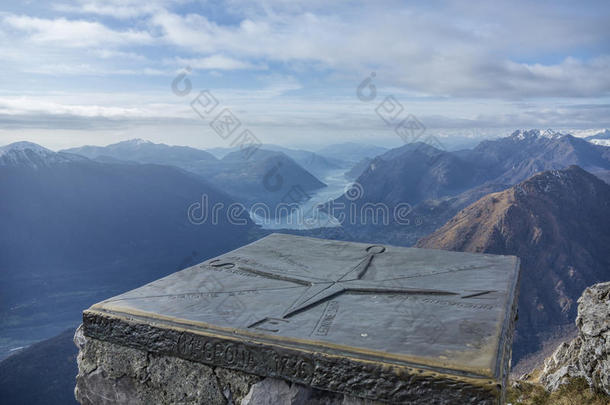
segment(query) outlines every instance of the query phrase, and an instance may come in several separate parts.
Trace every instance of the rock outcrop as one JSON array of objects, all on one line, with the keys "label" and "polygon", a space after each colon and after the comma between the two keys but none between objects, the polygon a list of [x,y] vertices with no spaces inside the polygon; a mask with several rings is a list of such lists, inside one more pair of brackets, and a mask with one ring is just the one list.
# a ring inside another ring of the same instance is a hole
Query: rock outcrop
[{"label": "rock outcrop", "polygon": [[578,301],[578,314],[576,322],[579,332],[579,336],[569,342],[561,344],[550,358],[545,361],[544,368],[539,379],[548,391],[555,391],[561,385],[568,382],[572,378],[584,378],[592,388],[602,391],[610,396],[610,281],[594,285],[586,289]]}]

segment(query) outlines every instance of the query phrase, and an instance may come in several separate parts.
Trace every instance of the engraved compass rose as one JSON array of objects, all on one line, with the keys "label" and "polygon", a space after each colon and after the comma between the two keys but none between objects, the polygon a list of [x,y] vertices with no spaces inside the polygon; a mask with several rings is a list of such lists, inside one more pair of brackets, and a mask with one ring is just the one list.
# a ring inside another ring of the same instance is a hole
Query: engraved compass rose
[{"label": "engraved compass rose", "polygon": [[[385,252],[385,246],[373,245],[366,248],[367,254],[361,261],[338,276],[324,279],[305,275],[288,275],[239,266],[239,270],[267,278],[291,282],[308,288],[290,305],[285,309],[279,318],[264,318],[248,325],[249,328],[257,326],[269,319],[284,320],[300,312],[305,311],[319,304],[344,293],[377,294],[435,295],[448,296],[459,296],[461,293],[445,290],[433,289],[411,288],[389,285],[388,281],[393,281],[398,279],[378,280],[366,280],[362,279],[376,256]],[[209,263],[212,267],[227,268],[233,268],[236,264],[216,259]],[[462,298],[469,298],[486,294],[493,291],[478,291],[473,294],[462,296]]]},{"label": "engraved compass rose", "polygon": [[420,402],[431,403],[446,394],[459,403],[497,402],[501,398],[508,371],[518,301],[519,259],[514,256],[478,254],[320,239],[275,233],[244,246],[96,304],[83,313],[83,332],[86,337],[111,344],[248,374],[277,378],[317,389],[392,403]]}]

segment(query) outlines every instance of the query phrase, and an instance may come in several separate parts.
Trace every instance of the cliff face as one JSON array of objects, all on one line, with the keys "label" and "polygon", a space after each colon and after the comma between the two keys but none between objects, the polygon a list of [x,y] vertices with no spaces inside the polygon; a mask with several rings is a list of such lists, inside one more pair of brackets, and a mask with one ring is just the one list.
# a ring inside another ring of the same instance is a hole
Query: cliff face
[{"label": "cliff face", "polygon": [[587,288],[579,300],[578,315],[576,322],[579,332],[578,337],[568,343],[561,344],[552,356],[547,359],[540,377],[540,381],[548,391],[555,391],[563,384],[568,382],[570,378],[584,377],[591,387],[610,395],[610,281]]},{"label": "cliff face", "polygon": [[519,319],[513,354],[513,364],[525,355],[537,350],[550,333],[572,323],[576,316],[576,301],[586,287],[609,279],[610,257],[607,250],[610,243],[610,186],[575,165],[565,170],[543,172],[505,191],[488,195],[463,210],[434,233],[418,242],[418,247],[499,254],[515,255],[521,258],[522,273],[519,308]]}]

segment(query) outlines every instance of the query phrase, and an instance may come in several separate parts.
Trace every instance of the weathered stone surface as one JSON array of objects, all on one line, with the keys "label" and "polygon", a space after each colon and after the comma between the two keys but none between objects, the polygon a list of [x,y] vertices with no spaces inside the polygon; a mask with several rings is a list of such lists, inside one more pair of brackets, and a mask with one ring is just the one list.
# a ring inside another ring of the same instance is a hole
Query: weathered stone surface
[{"label": "weathered stone surface", "polygon": [[562,343],[553,354],[546,361],[539,380],[549,391],[553,391],[566,382],[571,378],[581,377],[585,378],[591,387],[602,390],[610,396],[610,281],[587,288],[579,299],[578,313],[576,324],[579,330],[579,336],[569,342]]},{"label": "weathered stone surface", "polygon": [[290,385],[286,382],[282,380],[269,378],[266,378],[260,382],[253,385],[245,398],[241,400],[241,405],[271,404],[286,405],[305,405],[311,396],[311,389],[295,384]]},{"label": "weathered stone surface", "polygon": [[382,403],[316,389],[274,378],[263,378],[237,371],[217,367],[213,368],[199,363],[173,357],[158,355],[86,337],[79,326],[73,339],[79,350],[78,362],[79,370],[75,392],[75,397],[82,405],[95,404],[157,404],[254,405],[383,405]]},{"label": "weathered stone surface", "polygon": [[227,369],[216,367],[214,370],[218,381],[221,386],[224,395],[229,405],[238,404],[241,399],[247,395],[252,385],[261,381],[261,377],[254,375]]},{"label": "weathered stone surface", "polygon": [[290,384],[283,380],[270,378],[266,378],[261,381],[253,385],[245,398],[243,398],[240,405],[253,405],[270,404],[277,405],[383,405],[383,403],[334,393],[321,391],[313,389],[297,384]]},{"label": "weathered stone surface", "polygon": [[259,381],[260,377],[249,375],[238,371],[224,370],[220,373],[205,365],[173,357],[158,355],[85,337],[80,326],[75,335],[75,342],[79,348],[77,385],[75,389],[75,397],[82,404],[188,404],[223,405],[230,403],[227,399],[240,400],[254,382]]},{"label": "weathered stone surface", "polygon": [[[373,245],[281,235],[271,235],[251,244],[93,306],[83,314],[83,333],[88,337],[160,356],[173,357],[204,364],[214,370],[218,368],[243,371],[258,376],[282,379],[314,389],[393,403],[461,403],[496,404],[502,401],[510,362],[519,270],[517,257],[486,255]],[[235,390],[226,382],[216,388],[223,392],[244,391],[245,384],[237,383]]]}]

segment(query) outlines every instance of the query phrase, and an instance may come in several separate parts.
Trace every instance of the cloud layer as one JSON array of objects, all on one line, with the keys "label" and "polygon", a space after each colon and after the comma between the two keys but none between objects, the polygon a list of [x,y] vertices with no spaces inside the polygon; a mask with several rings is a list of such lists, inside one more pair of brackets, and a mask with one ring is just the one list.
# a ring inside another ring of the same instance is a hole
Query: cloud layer
[{"label": "cloud layer", "polygon": [[[228,95],[228,101],[248,110],[263,114],[254,119],[265,122],[293,122],[309,116],[314,123],[330,117],[324,114],[312,116],[311,112],[329,110],[331,116],[349,117],[355,85],[374,71],[378,88],[401,96],[410,109],[428,118],[431,127],[457,123],[479,125],[520,123],[591,126],[606,125],[610,90],[610,2],[575,3],[564,1],[547,2],[509,1],[434,1],[415,5],[397,1],[370,2],[268,1],[257,3],[235,0],[207,2],[182,0],[118,1],[79,0],[60,2],[34,9],[22,4],[0,12],[0,50],[5,60],[4,90],[0,94],[0,123],[16,121],[5,117],[43,115],[134,119],[134,109],[140,117],[158,118],[160,111],[151,105],[171,105],[176,102],[166,89],[177,72],[189,65],[193,79]],[[156,102],[130,104],[120,97],[95,100],[101,91],[112,95],[154,93],[160,97]],[[47,101],[56,93],[71,92],[88,99],[59,107],[62,100]],[[292,112],[273,112],[290,101],[295,108]],[[27,91],[29,105],[17,98]],[[161,114],[175,117],[176,113],[161,109]],[[312,107],[319,102],[324,108]]]}]

